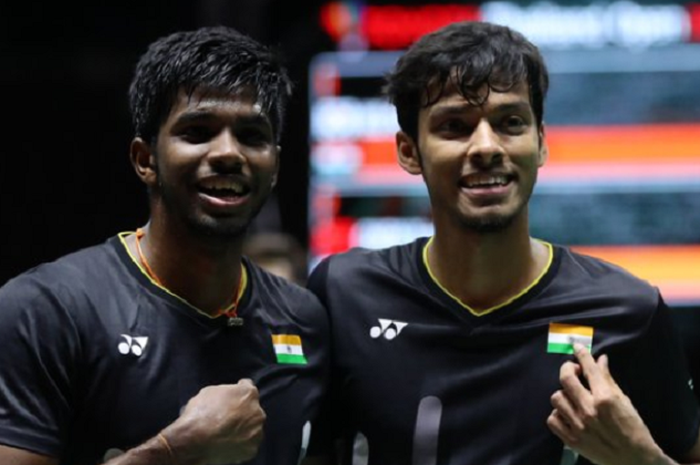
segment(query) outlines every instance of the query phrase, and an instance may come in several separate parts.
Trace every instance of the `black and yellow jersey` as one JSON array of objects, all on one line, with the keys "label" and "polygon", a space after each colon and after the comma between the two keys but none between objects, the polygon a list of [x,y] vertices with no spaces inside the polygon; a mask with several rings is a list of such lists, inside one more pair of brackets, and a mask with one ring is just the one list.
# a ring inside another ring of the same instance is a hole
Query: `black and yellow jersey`
[{"label": "black and yellow jersey", "polygon": [[365,463],[372,465],[557,465],[574,462],[576,458],[547,427],[546,420],[552,410],[550,396],[560,388],[559,375],[563,362],[573,359],[573,340],[591,347],[594,355],[608,354],[612,373],[638,409],[657,442],[672,456],[688,451],[697,438],[700,418],[682,352],[671,324],[669,312],[655,288],[615,266],[549,243],[550,262],[540,277],[525,290],[500,306],[477,313],[444,290],[431,274],[424,258],[427,237],[408,244],[380,250],[357,249],[322,260],[309,278],[309,288],[318,295],[330,314],[333,359],[331,397],[323,415],[332,426],[317,429],[312,439],[311,454],[323,453],[333,436],[345,438],[344,464]]},{"label": "black and yellow jersey", "polygon": [[242,378],[251,378],[260,391],[262,406],[267,415],[263,443],[253,464],[296,465],[308,439],[310,425],[325,387],[328,371],[328,319],[317,298],[307,290],[274,276],[244,258],[246,284],[238,312],[245,324],[230,327],[226,317],[212,318],[196,311],[182,299],[151,281],[127,250],[121,234],[101,244],[36,267],[8,282],[0,291],[0,443],[60,458],[60,464],[95,465],[152,437],[177,418],[182,407],[204,386],[237,382]]}]

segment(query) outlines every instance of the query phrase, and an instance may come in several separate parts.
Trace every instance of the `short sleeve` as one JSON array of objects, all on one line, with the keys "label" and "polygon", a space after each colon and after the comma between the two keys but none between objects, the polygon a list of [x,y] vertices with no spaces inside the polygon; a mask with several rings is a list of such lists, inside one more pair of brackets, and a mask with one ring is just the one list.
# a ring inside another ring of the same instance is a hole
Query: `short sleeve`
[{"label": "short sleeve", "polygon": [[[312,425],[311,434],[307,456],[312,457],[324,456],[331,457],[335,455],[334,443],[337,437],[337,418],[340,414],[339,409],[340,405],[337,396],[336,384],[333,379],[333,363],[331,363],[331,380],[329,388],[320,405],[319,413]],[[327,296],[325,287],[328,276],[329,259],[327,257],[314,268],[307,281],[307,286],[319,299],[327,309]],[[331,349],[331,361],[334,353]],[[331,333],[333,332],[331,318]]]},{"label": "short sleeve", "polygon": [[76,328],[66,309],[54,292],[31,277],[24,275],[8,282],[0,291],[0,339],[2,346],[0,353],[0,444],[21,448],[42,454],[59,457],[73,412],[76,395],[73,382],[79,345]]},{"label": "short sleeve", "polygon": [[633,357],[625,367],[620,367],[622,376],[619,381],[622,388],[630,398],[649,428],[652,435],[663,450],[674,458],[678,458],[688,451],[696,442],[700,425],[700,412],[697,400],[693,392],[691,379],[680,340],[672,321],[670,311],[660,297],[659,304],[648,325],[646,332],[641,336]]}]

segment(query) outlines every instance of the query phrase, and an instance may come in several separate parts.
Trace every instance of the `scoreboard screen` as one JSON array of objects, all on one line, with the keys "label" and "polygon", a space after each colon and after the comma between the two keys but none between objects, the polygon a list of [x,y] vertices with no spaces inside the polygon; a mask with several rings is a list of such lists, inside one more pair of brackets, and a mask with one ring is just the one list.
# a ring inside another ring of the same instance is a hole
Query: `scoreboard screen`
[{"label": "scoreboard screen", "polygon": [[[531,235],[620,265],[659,287],[668,303],[674,306],[700,306],[700,89],[700,48],[691,29],[675,33],[672,27],[652,29],[653,38],[630,32],[616,43],[585,43],[583,32],[572,30],[568,40],[563,30],[552,36],[541,33],[530,23],[518,23],[518,17],[501,2],[487,8],[483,3],[479,14],[508,11],[501,23],[510,21],[527,29],[542,51],[550,71],[551,85],[545,104],[546,139],[551,156],[541,171],[530,206]],[[311,171],[309,198],[310,262],[312,267],[324,256],[358,246],[376,248],[402,243],[433,233],[428,195],[420,177],[407,175],[397,164],[394,135],[398,128],[394,108],[379,95],[383,74],[391,68],[400,54],[396,50],[374,50],[366,36],[364,48],[318,54],[311,63],[309,73]],[[666,12],[668,25],[679,14],[674,5]]]}]

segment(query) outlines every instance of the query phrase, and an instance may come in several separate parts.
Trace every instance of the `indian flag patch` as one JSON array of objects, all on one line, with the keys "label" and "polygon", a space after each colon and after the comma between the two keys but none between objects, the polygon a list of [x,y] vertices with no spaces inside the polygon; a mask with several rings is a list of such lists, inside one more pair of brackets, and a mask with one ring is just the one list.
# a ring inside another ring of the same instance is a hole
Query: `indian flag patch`
[{"label": "indian flag patch", "polygon": [[573,344],[577,342],[585,346],[591,352],[594,327],[555,323],[550,323],[548,336],[547,353],[574,354],[574,349]]},{"label": "indian flag patch", "polygon": [[272,335],[273,346],[277,358],[277,362],[281,364],[307,364],[307,361],[303,353],[301,338],[297,335],[292,335],[281,334],[277,335]]}]

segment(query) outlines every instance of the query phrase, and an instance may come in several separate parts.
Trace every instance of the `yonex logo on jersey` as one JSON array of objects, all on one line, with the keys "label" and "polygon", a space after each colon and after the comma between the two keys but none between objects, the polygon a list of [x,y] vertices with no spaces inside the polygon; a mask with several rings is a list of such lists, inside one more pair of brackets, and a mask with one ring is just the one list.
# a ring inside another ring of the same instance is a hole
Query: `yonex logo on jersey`
[{"label": "yonex logo on jersey", "polygon": [[385,339],[390,340],[396,338],[407,324],[406,322],[402,322],[393,320],[383,319],[379,319],[379,326],[373,326],[370,330],[370,336],[376,339],[383,335]]},{"label": "yonex logo on jersey", "polygon": [[141,356],[148,342],[148,337],[134,337],[124,334],[120,335],[124,340],[118,344],[118,349],[121,354],[126,355],[130,353],[136,356]]}]

